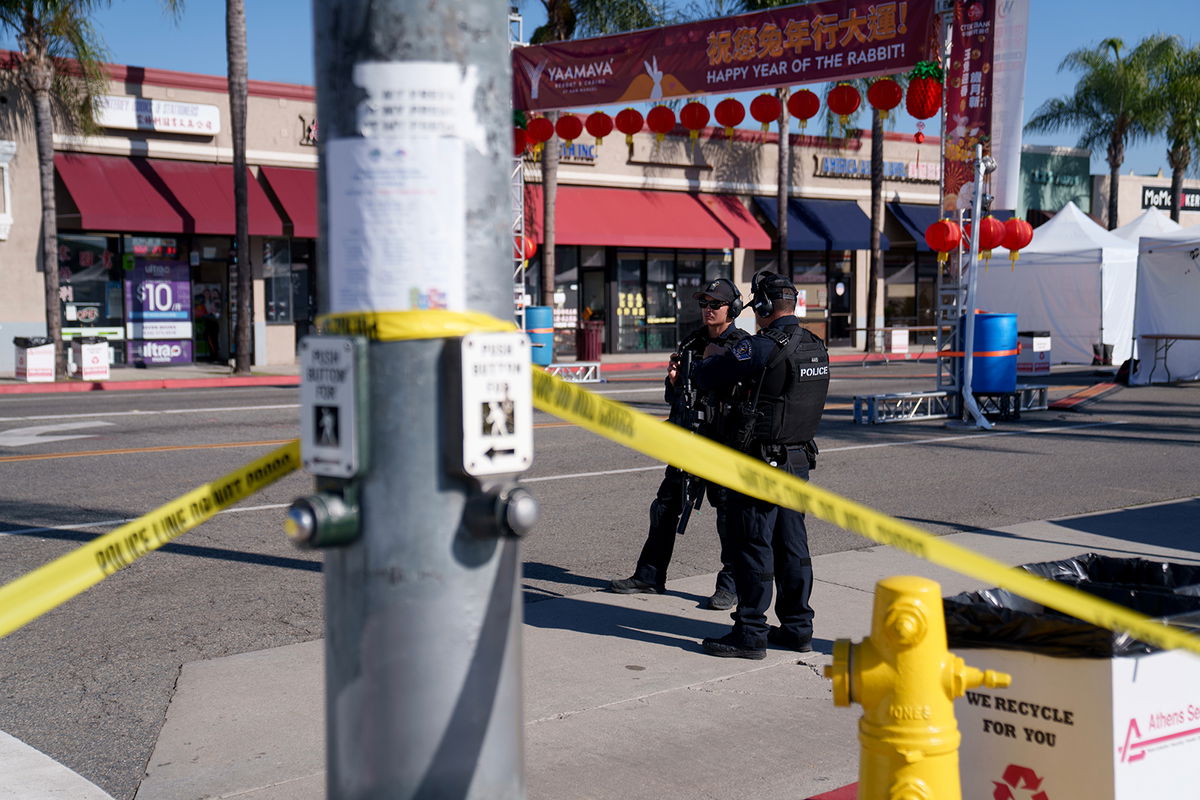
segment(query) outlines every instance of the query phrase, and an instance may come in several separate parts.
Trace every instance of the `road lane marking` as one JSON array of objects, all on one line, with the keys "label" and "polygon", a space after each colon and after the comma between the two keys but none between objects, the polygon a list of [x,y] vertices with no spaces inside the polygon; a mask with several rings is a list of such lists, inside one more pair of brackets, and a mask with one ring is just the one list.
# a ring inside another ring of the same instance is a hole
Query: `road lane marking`
[{"label": "road lane marking", "polygon": [[213,412],[249,411],[298,409],[300,404],[280,404],[276,405],[229,407],[220,407],[185,409],[138,410],[100,412],[82,412],[67,414],[37,415],[10,417],[0,417],[0,423],[7,422],[50,420],[89,417],[142,416],[165,414],[187,414]]},{"label": "road lane marking", "polygon": [[231,443],[217,443],[186,445],[160,446],[92,451],[82,451],[67,453],[34,454],[17,456],[0,456],[0,463],[17,461],[50,460],[61,458],[73,458],[93,456],[118,455],[203,449],[235,448],[280,445],[292,441],[291,439],[249,442]]},{"label": "road lane marking", "polygon": [[102,421],[82,421],[78,422],[16,428],[0,432],[0,447],[18,447],[34,444],[43,444],[58,441],[86,438],[91,438],[98,434],[86,434],[54,435],[54,432],[113,425],[113,423]]},{"label": "road lane marking", "polygon": [[[125,518],[57,526],[44,526],[24,528],[4,531],[0,529],[0,536],[27,535],[59,531],[69,531],[82,530],[88,528],[120,525],[135,521],[141,517]],[[217,515],[252,512],[283,509],[289,507],[291,503],[281,503],[239,508],[230,508],[217,512]]]},{"label": "road lane marking", "polygon": [[[1015,431],[997,431],[932,438],[838,447],[822,448],[820,453],[829,453],[865,449],[937,443],[962,439],[975,439],[1022,434],[1070,432],[1084,428],[1126,424],[1125,420],[1088,423],[1063,427],[1052,427]],[[666,465],[662,462],[651,466],[525,478],[520,479],[522,483],[531,483],[625,474],[664,469]]]}]

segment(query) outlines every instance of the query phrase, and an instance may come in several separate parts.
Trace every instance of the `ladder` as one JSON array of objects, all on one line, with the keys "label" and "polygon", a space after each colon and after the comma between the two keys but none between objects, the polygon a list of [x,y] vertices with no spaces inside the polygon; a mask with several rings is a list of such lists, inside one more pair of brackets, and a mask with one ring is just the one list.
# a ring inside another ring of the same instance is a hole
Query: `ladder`
[{"label": "ladder", "polygon": [[[524,159],[523,154],[513,155],[510,181],[512,217],[513,290],[514,318],[519,328],[525,329],[524,311],[525,307],[527,262],[524,255],[525,214]],[[508,16],[510,44],[510,49],[523,44],[523,21],[514,4]]]}]

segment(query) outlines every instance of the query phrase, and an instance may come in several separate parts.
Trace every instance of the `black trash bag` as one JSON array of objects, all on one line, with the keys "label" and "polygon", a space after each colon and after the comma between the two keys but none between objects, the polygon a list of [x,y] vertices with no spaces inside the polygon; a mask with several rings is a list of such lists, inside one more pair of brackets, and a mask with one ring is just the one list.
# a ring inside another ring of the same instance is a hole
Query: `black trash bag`
[{"label": "black trash bag", "polygon": [[13,342],[17,347],[30,348],[51,344],[53,340],[48,337],[39,336],[35,337],[14,337]]},{"label": "black trash bag", "polygon": [[[1068,658],[1105,658],[1154,652],[1159,649],[1121,633],[1112,632],[999,588],[958,594],[943,600],[949,647],[954,648],[991,648],[1016,650]],[[1089,553],[1071,559],[1022,565],[1023,570],[1067,585],[1151,617],[1190,625],[1194,621],[1186,617],[1200,613],[1200,567],[1134,558],[1118,558]]]}]

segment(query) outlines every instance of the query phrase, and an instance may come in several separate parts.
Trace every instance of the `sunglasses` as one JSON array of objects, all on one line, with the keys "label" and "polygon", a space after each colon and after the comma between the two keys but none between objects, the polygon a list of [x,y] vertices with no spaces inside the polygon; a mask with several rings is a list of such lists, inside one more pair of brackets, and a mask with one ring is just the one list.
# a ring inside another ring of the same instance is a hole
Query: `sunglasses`
[{"label": "sunglasses", "polygon": [[715,300],[710,301],[698,300],[698,306],[703,309],[717,310],[724,306],[728,305],[728,303]]}]

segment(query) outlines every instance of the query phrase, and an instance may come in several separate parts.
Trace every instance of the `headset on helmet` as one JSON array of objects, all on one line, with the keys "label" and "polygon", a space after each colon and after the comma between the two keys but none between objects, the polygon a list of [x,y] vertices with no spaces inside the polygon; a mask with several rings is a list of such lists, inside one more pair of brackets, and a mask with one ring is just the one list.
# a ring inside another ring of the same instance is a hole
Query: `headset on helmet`
[{"label": "headset on helmet", "polygon": [[798,295],[796,288],[786,277],[770,271],[763,271],[753,275],[751,287],[751,307],[757,316],[764,317],[770,316],[773,311],[773,300],[786,297],[794,300]]}]

